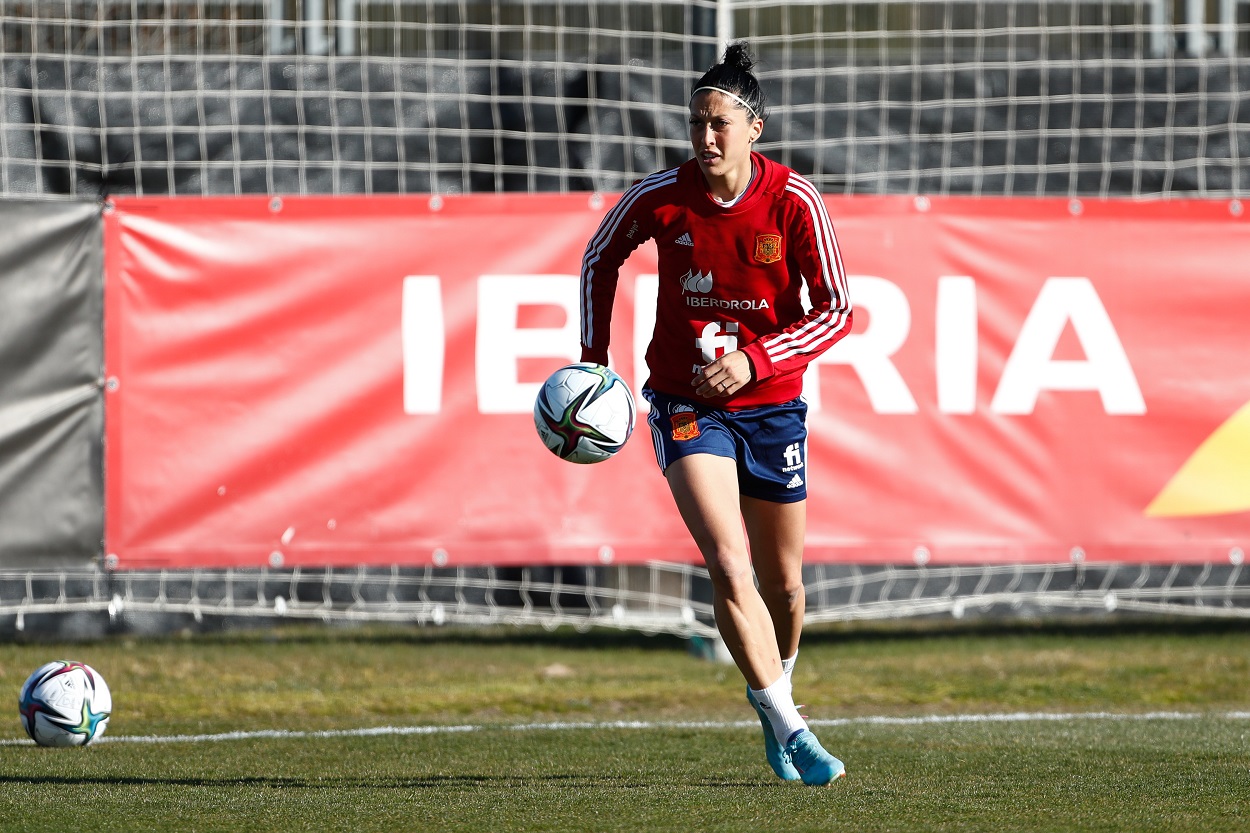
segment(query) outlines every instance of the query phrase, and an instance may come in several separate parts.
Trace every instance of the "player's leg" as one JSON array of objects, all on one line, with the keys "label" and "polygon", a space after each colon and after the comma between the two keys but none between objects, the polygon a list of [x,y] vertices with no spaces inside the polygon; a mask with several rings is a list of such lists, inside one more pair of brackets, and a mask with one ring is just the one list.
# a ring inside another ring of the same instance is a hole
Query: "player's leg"
[{"label": "player's leg", "polygon": [[678,509],[705,561],[712,583],[717,626],[730,654],[752,688],[763,689],[782,676],[781,663],[771,616],[755,585],[750,556],[740,513],[735,460],[711,454],[696,454],[676,460],[667,467],[665,474]]},{"label": "player's leg", "polygon": [[721,636],[748,684],[748,696],[760,716],[769,763],[780,778],[793,780],[802,776],[791,764],[785,743],[806,727],[793,704],[788,679],[783,673],[771,616],[755,585],[739,501],[738,446],[724,414],[713,413],[695,403],[643,390],[652,407],[648,419],[658,463],[669,484],[677,506],[705,560],[713,585],[715,614]]},{"label": "player's leg", "polygon": [[781,676],[781,665],[770,615],[755,586],[740,508],[737,451],[734,436],[721,414],[694,401],[669,396],[647,388],[642,392],[652,406],[647,418],[658,463],[665,476],[678,509],[704,559],[711,578],[717,626],[725,645],[750,685],[763,688]]},{"label": "player's leg", "polygon": [[805,610],[805,598],[802,569],[806,522],[806,501],[779,503],[743,496],[741,500],[741,510],[745,523],[760,594],[769,610],[783,663],[797,656]]},{"label": "player's leg", "polygon": [[[784,403],[727,415],[726,426],[734,435],[738,446],[740,506],[763,599],[769,609],[784,669],[796,658],[805,605],[802,577],[802,562],[806,524],[806,406],[800,398]],[[806,784],[824,785],[846,774],[844,764],[824,750],[794,706],[789,674],[765,691],[748,691],[748,698],[762,716],[770,717],[774,738],[766,737],[766,747],[775,740],[783,745],[783,756],[788,758]],[[764,710],[776,702],[784,705],[778,711]]]},{"label": "player's leg", "polygon": [[678,509],[704,558],[713,586],[713,604],[718,628],[725,645],[747,682],[747,698],[759,716],[765,736],[767,760],[776,775],[784,780],[800,780],[801,774],[792,764],[784,743],[791,734],[806,726],[798,714],[789,693],[789,679],[783,674],[770,612],[756,588],[738,503],[736,462],[731,458],[707,454],[694,454],[671,463],[665,472]]},{"label": "player's leg", "polygon": [[[793,659],[797,654],[805,605],[802,578],[802,557],[806,518],[805,501],[779,503],[743,497],[742,511],[763,598],[770,611],[779,645],[779,656]],[[814,785],[830,783],[845,774],[844,764],[824,749],[804,721],[803,726],[791,732],[790,727],[780,730],[788,734],[783,742],[785,755],[805,783]],[[789,700],[794,701],[787,673],[778,684],[786,687]],[[759,694],[748,691],[748,698],[755,706]]]},{"label": "player's leg", "polygon": [[807,407],[801,398],[774,406],[766,406],[732,414],[727,419],[727,428],[734,436],[738,450],[741,511],[745,523],[760,591],[772,617],[785,672],[789,675],[797,655],[805,609],[802,566],[806,528],[806,419]]},{"label": "player's leg", "polygon": [[[802,579],[802,561],[806,519],[805,502],[777,503],[743,496],[741,505],[760,593],[769,610],[777,640],[784,678],[789,681],[797,653],[805,608],[805,597]],[[784,748],[784,740],[777,740],[768,715],[748,687],[747,700],[754,708],[763,728],[767,755],[771,763],[775,759],[787,760],[787,764],[777,775],[787,780],[797,780],[801,777]]]}]

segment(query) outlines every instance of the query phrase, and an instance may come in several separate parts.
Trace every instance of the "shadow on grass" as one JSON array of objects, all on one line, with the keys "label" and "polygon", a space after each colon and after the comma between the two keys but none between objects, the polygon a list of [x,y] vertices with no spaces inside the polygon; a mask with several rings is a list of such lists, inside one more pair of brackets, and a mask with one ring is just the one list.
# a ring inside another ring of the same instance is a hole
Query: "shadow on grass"
[{"label": "shadow on grass", "polygon": [[624,649],[662,651],[687,651],[690,643],[686,638],[670,634],[647,634],[637,631],[597,628],[581,631],[571,627],[555,628],[498,626],[489,628],[404,626],[367,624],[356,626],[330,628],[302,623],[264,628],[222,631],[184,636],[147,636],[142,638],[144,643],[196,641],[200,644],[276,644],[287,645],[356,644],[416,646],[428,645],[509,646],[545,646],[571,650],[609,650]]},{"label": "shadow on grass", "polygon": [[[572,651],[595,651],[692,652],[691,639],[667,633],[648,634],[639,631],[597,627],[582,631],[568,625],[556,628],[500,626],[477,628],[462,626],[438,627],[368,623],[332,626],[291,621],[246,627],[141,636],[114,634],[105,640],[135,640],[150,645],[165,643],[211,645],[351,646],[356,645],[415,647],[442,645],[474,647],[544,647]],[[916,618],[811,624],[804,629],[803,643],[808,646],[956,638],[1047,636],[1077,638],[1188,636],[1239,634],[1250,635],[1250,619],[1076,614],[1036,618],[985,616],[955,620],[947,615]]]},{"label": "shadow on grass", "polygon": [[[309,790],[347,790],[422,789],[441,790],[458,787],[473,787],[514,790],[528,786],[593,789],[632,789],[656,786],[656,782],[603,775],[590,776],[582,774],[551,774],[536,776],[474,775],[438,775],[406,777],[313,779],[269,776],[251,776],[228,778],[132,776],[107,777],[101,776],[28,776],[0,775],[0,789],[7,786],[92,787],[106,786],[113,787],[199,787],[213,789],[251,788]],[[699,786],[718,788],[752,788],[768,782],[723,778],[705,778],[698,781]]]},{"label": "shadow on grass", "polygon": [[[825,623],[806,626],[802,640],[807,645],[949,638],[1023,636],[1093,637],[1250,634],[1250,619],[1226,619],[1148,616],[1072,616],[1033,619],[988,617],[953,620],[947,616],[863,622]],[[554,629],[510,627],[479,629],[453,627],[436,629],[365,625],[359,628],[329,630],[309,625],[265,631],[201,636],[200,639],[230,641],[270,641],[285,644],[362,643],[366,644],[500,646],[543,646],[571,650],[599,650],[690,651],[690,640],[673,634],[647,634],[635,631],[593,628],[583,632],[569,626]]]},{"label": "shadow on grass", "polygon": [[881,622],[824,624],[809,626],[803,631],[803,642],[807,645],[979,637],[993,638],[1039,636],[1071,638],[1147,637],[1176,636],[1186,637],[1234,634],[1250,635],[1250,619],[1228,619],[1143,616],[1072,616],[1032,619],[998,618],[977,618],[959,621],[944,616]]}]

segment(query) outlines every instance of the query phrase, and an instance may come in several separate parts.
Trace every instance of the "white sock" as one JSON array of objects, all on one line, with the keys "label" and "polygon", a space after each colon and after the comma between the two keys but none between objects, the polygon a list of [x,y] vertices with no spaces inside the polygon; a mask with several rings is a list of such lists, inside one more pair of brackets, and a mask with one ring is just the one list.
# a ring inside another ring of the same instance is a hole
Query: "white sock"
[{"label": "white sock", "polygon": [[787,680],[792,679],[793,672],[797,659],[798,652],[796,648],[794,655],[787,659],[783,659],[781,662],[783,672]]},{"label": "white sock", "polygon": [[775,736],[780,743],[785,744],[793,733],[809,727],[799,714],[793,701],[790,682],[787,676],[783,674],[777,681],[762,690],[752,690],[755,699],[763,708],[770,721]]}]

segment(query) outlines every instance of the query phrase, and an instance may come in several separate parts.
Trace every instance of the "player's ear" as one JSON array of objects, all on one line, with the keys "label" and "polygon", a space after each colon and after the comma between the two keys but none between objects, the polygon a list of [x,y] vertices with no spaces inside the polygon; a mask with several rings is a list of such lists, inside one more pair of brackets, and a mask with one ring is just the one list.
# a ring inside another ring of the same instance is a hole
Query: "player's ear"
[{"label": "player's ear", "polygon": [[750,124],[749,142],[753,143],[759,139],[763,129],[764,123],[764,119],[757,118]]}]

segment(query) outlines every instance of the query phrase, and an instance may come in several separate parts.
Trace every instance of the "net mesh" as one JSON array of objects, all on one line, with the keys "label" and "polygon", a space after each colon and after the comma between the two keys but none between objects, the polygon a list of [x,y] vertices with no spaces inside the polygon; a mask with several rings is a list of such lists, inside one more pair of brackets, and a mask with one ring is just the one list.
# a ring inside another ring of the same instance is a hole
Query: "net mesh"
[{"label": "net mesh", "polygon": [[619,191],[638,178],[686,159],[685,100],[692,82],[732,36],[750,39],[772,107],[761,149],[810,177],[826,193],[908,193],[1107,196],[1241,196],[1250,174],[1240,155],[1250,136],[1245,98],[1250,5],[1242,0],[1041,0],[821,2],[632,0],[628,2],[539,2],[535,0],[232,0],[79,2],[75,0],[0,0],[0,102],[6,117],[0,140],[0,194],[94,197],[104,194],[411,193]]},{"label": "net mesh", "polygon": [[[427,626],[525,626],[624,629],[689,637],[713,656],[718,649],[709,578],[704,568],[656,562],[651,565],[447,568],[142,571],[107,572],[91,569],[0,573],[0,634],[9,639],[33,636],[50,639],[80,638],[109,633],[155,634],[188,627],[226,627],[244,621],[259,624],[305,621],[329,623],[404,622]],[[872,566],[823,564],[804,567],[808,624],[917,617],[971,618],[984,616],[1045,617],[1076,614],[1102,616],[1128,614],[1250,619],[1250,587],[1239,555],[1225,564],[1175,565],[1070,563],[1059,565]]]}]

